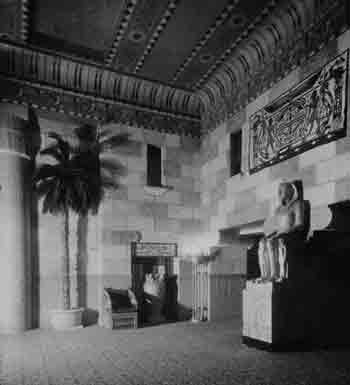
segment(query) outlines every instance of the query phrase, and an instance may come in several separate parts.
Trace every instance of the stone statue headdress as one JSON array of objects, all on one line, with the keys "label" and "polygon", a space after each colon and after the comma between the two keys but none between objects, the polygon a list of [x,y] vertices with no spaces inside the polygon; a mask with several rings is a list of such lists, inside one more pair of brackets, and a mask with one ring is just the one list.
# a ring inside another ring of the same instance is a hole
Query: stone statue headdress
[{"label": "stone statue headdress", "polygon": [[301,199],[301,194],[299,194],[299,192],[295,182],[289,182],[285,181],[280,183],[280,186],[285,186],[291,189],[291,196],[286,204],[289,206],[295,202],[296,201]]}]

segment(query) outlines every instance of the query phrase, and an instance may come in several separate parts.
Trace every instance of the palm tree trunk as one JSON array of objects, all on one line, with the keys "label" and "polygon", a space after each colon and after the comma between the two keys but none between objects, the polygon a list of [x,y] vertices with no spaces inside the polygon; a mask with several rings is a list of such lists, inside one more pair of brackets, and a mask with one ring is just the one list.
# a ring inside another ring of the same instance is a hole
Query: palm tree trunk
[{"label": "palm tree trunk", "polygon": [[75,302],[78,307],[86,307],[86,269],[87,247],[88,219],[88,214],[79,214],[77,221],[77,234],[76,238],[77,244],[76,250],[77,254],[76,256],[75,263],[76,285],[77,284],[76,290],[76,294]]},{"label": "palm tree trunk", "polygon": [[70,305],[70,269],[69,246],[69,214],[68,207],[65,207],[62,217],[62,242],[64,249],[63,248],[62,265],[62,305],[64,310],[69,310],[71,306]]}]

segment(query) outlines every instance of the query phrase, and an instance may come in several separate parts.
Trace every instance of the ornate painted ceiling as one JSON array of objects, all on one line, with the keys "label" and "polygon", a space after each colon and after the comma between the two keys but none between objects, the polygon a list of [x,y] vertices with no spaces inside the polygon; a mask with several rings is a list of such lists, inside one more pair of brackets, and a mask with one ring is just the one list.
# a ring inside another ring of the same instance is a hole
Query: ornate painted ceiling
[{"label": "ornate painted ceiling", "polygon": [[192,90],[194,86],[208,70],[213,60],[223,54],[226,50],[250,24],[254,23],[268,4],[271,0],[244,0],[240,1],[220,0],[169,0],[73,0],[32,0],[31,30],[29,36],[29,42],[35,45],[64,53],[89,59],[126,74],[136,74],[143,78],[185,89]]},{"label": "ornate painted ceiling", "polygon": [[338,17],[348,0],[58,0],[0,0],[0,56],[0,79],[3,99],[11,100],[15,97],[17,102],[34,104],[47,109],[53,109],[84,117],[120,120],[157,129],[199,135],[201,128],[211,126],[233,113],[253,95],[249,90],[243,96],[240,85],[252,80],[252,76],[268,66],[269,60],[274,59],[297,38],[304,39],[313,24],[323,16],[329,18],[329,9],[336,9]]}]

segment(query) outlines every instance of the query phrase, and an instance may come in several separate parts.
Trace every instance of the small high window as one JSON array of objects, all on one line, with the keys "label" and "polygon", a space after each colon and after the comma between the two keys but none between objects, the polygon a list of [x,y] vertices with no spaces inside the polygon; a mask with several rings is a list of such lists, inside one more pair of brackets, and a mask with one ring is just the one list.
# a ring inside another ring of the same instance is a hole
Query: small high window
[{"label": "small high window", "polygon": [[241,171],[242,140],[242,136],[241,131],[237,131],[239,132],[231,133],[230,138],[230,150],[231,172],[231,176],[233,176],[240,173]]},{"label": "small high window", "polygon": [[147,147],[147,185],[152,186],[162,186],[162,153],[161,148],[148,144]]}]

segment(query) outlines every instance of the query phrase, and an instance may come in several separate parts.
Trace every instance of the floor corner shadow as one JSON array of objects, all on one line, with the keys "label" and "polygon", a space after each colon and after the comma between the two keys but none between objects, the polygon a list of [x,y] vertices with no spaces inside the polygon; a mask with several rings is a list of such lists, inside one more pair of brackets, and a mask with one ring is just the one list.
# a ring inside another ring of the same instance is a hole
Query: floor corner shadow
[{"label": "floor corner shadow", "polygon": [[83,320],[82,320],[84,327],[89,326],[95,325],[98,323],[99,313],[96,309],[86,308],[85,307],[83,314]]},{"label": "floor corner shadow", "polygon": [[192,317],[192,308],[190,308],[181,304],[178,304],[178,310],[177,308],[178,317],[178,321],[187,321],[191,319]]}]

